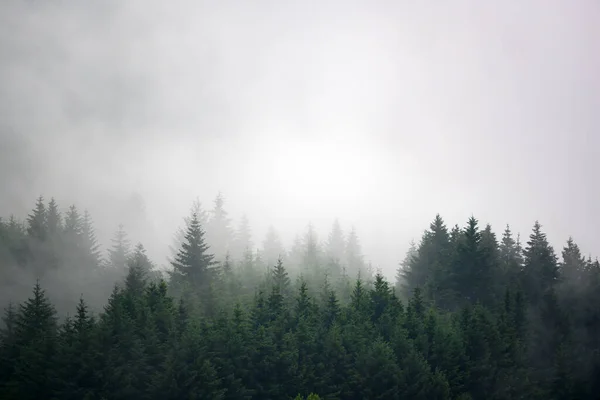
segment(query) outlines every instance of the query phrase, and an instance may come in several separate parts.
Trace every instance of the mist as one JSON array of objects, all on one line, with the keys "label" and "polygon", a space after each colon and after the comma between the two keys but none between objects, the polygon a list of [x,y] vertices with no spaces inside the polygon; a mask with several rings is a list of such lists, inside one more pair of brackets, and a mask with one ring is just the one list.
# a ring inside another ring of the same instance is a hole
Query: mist
[{"label": "mist", "polygon": [[538,1],[487,3],[463,0],[445,4],[405,2],[222,2],[97,1],[81,3],[66,1],[40,2],[8,0],[0,3],[0,214],[27,215],[38,195],[53,196],[63,208],[74,202],[90,210],[105,248],[119,223],[124,224],[133,241],[142,241],[155,263],[165,264],[172,237],[196,196],[209,209],[217,192],[225,194],[227,210],[235,221],[247,213],[256,245],[261,244],[269,224],[276,227],[287,245],[312,222],[323,240],[337,216],[346,230],[355,225],[366,257],[391,278],[412,239],[417,240],[437,212],[451,225],[464,223],[472,214],[500,229],[509,222],[513,230],[527,236],[535,220],[540,220],[554,245],[573,235],[585,253],[595,253],[600,246],[596,227],[600,222],[595,206],[599,203],[598,180],[600,81],[600,7],[597,2]]}]

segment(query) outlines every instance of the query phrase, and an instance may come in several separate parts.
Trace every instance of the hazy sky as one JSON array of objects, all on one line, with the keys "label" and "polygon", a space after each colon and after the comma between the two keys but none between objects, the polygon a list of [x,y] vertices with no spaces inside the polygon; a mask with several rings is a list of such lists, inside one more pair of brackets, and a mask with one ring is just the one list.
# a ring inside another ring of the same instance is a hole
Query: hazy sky
[{"label": "hazy sky", "polygon": [[[226,195],[228,208],[235,219],[246,211],[260,242],[267,225],[274,224],[288,241],[311,220],[324,235],[337,215],[345,227],[355,224],[367,255],[391,276],[412,237],[417,239],[438,211],[450,224],[464,223],[471,214],[493,225],[499,234],[507,222],[526,236],[537,218],[557,247],[571,234],[586,253],[600,254],[599,172],[600,140],[600,4],[597,0],[429,1],[168,1],[146,0],[44,1],[0,0],[0,214],[28,211],[37,195],[54,196],[65,206],[74,201],[91,209],[102,238],[111,234],[119,219],[128,221],[133,238],[143,240],[156,258],[164,255],[172,234],[196,195],[208,208],[219,189]],[[131,214],[132,196],[142,196],[151,228],[138,226]]]}]

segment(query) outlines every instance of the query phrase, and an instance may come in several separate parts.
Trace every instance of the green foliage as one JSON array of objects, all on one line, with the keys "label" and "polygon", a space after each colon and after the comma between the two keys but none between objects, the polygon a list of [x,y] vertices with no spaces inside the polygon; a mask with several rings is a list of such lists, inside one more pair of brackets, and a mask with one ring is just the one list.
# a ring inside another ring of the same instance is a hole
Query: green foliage
[{"label": "green foliage", "polygon": [[[233,259],[227,246],[214,250],[205,239],[204,226],[210,226],[212,238],[230,236],[223,197],[219,195],[209,221],[197,206],[191,213],[175,254],[169,281],[163,281],[140,243],[129,253],[125,233],[121,226],[107,258],[113,269],[100,269],[101,256],[90,214],[71,206],[63,215],[53,198],[47,205],[41,196],[24,224],[14,218],[0,219],[0,276],[10,278],[14,270],[3,267],[10,263],[40,276],[29,299],[13,305],[7,303],[0,332],[0,398],[5,399],[303,399],[595,399],[600,388],[596,378],[600,372],[600,262],[584,258],[577,244],[569,237],[559,260],[537,222],[524,250],[507,226],[499,241],[489,225],[480,230],[477,218],[471,217],[463,228],[455,226],[449,231],[440,215],[409,251],[392,286],[381,273],[369,273],[355,229],[345,238],[337,220],[323,248],[312,225],[288,254],[271,228],[261,255],[251,250],[250,227],[246,219],[240,224],[232,244]],[[69,307],[69,316],[61,319],[41,284],[61,268],[91,293]],[[106,305],[98,314],[91,311],[100,296]],[[214,253],[223,252],[216,264]],[[111,275],[119,267],[122,273]]]}]

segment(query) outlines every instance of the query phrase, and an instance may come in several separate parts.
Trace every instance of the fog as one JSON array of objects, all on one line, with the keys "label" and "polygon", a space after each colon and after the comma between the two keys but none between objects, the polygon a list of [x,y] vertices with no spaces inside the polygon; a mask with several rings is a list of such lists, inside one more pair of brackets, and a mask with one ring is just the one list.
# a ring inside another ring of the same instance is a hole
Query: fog
[{"label": "fog", "polygon": [[597,254],[600,244],[597,227],[600,223],[597,159],[600,154],[600,4],[591,0],[568,2],[556,0],[489,2],[463,0],[445,3],[421,2],[176,1],[0,1],[0,215],[28,213],[38,195],[54,196],[64,208],[72,202],[89,209],[104,244],[122,221],[133,240],[144,242],[152,259],[164,264],[172,236],[196,196],[208,209],[219,190],[226,196],[226,207],[235,221],[247,213],[256,243],[261,244],[268,225],[275,225],[287,244],[312,221],[324,240],[336,216],[346,230],[355,225],[366,257],[391,278],[411,239],[418,239],[437,212],[450,224],[463,224],[471,214],[500,231],[509,222],[515,231],[527,236],[535,219],[539,219],[553,244],[560,246],[572,234],[585,253]]}]

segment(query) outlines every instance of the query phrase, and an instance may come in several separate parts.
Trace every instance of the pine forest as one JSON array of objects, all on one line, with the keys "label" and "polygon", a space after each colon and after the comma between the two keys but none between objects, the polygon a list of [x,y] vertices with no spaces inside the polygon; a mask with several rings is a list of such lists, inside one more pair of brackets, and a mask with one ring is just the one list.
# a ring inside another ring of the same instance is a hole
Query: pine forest
[{"label": "pine forest", "polygon": [[568,237],[559,250],[550,245],[541,220],[522,236],[508,226],[492,227],[471,216],[460,225],[448,226],[442,215],[437,215],[399,263],[395,280],[389,280],[362,255],[359,234],[336,220],[328,236],[320,239],[311,225],[286,249],[275,227],[270,229],[263,241],[253,237],[248,218],[233,225],[222,194],[206,209],[196,202],[184,218],[166,270],[147,255],[143,243],[131,243],[125,226],[116,226],[113,242],[103,247],[96,238],[93,216],[78,205],[64,207],[51,198],[39,197],[26,217],[6,215],[0,220],[0,302],[4,309],[0,333],[0,400],[78,399],[119,400],[347,399],[476,400],[490,399],[591,400],[600,398],[600,263]]}]

